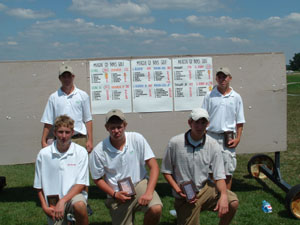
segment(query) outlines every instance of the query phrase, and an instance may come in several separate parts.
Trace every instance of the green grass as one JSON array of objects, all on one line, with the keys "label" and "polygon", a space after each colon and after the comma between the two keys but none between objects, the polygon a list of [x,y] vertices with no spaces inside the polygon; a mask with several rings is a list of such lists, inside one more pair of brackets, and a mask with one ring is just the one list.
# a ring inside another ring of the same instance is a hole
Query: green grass
[{"label": "green grass", "polygon": [[[240,202],[239,210],[231,224],[242,225],[272,225],[276,224],[289,225],[293,225],[300,222],[292,217],[284,206],[286,193],[268,179],[258,181],[248,176],[247,165],[249,160],[253,155],[251,154],[237,155],[238,164],[233,181],[233,191],[238,195]],[[34,164],[23,165],[0,166],[0,176],[6,176],[7,181],[7,185],[0,194],[0,225],[30,225],[46,224],[46,219],[41,208],[36,194],[32,186],[34,175]],[[288,96],[288,100],[287,104],[288,110],[287,120],[288,124],[288,150],[280,153],[281,159],[280,169],[283,179],[289,184],[293,186],[300,183],[300,165],[299,161],[300,157],[300,96]],[[109,213],[104,204],[106,197],[91,181],[91,186],[89,190],[89,203],[94,211],[94,214],[89,218],[90,224],[97,225],[106,225],[111,224]],[[161,175],[157,185],[157,190],[164,204],[163,213],[161,220],[161,224],[166,225],[176,224],[176,219],[169,214],[169,210],[173,209],[173,200],[170,187],[165,181]],[[218,223],[218,219],[216,214],[212,212],[201,212],[201,224],[214,225]],[[261,209],[261,204],[262,200],[266,200],[270,202],[273,208],[273,213],[269,214],[264,214]],[[300,74],[287,75],[288,82],[300,82]],[[142,224],[143,216],[142,212],[136,215],[136,224]],[[298,89],[288,84],[288,93],[299,93]],[[274,157],[274,153],[268,153],[269,156]]]},{"label": "green grass", "polygon": [[288,88],[288,93],[291,94],[300,94],[300,72],[296,72],[292,74],[287,76]]}]

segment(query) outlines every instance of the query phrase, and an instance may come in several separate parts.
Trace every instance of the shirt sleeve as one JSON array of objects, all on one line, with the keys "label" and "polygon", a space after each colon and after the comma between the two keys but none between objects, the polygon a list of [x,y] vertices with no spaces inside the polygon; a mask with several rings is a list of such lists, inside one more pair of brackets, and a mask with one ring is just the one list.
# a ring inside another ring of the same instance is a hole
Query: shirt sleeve
[{"label": "shirt sleeve", "polygon": [[37,189],[42,189],[42,184],[41,169],[41,159],[40,154],[38,154],[35,165],[35,172],[34,183],[33,187]]},{"label": "shirt sleeve", "polygon": [[207,93],[204,98],[202,104],[202,106],[201,107],[206,110],[208,111],[208,102],[209,96],[208,98],[209,93]]},{"label": "shirt sleeve", "polygon": [[97,152],[98,151],[98,147],[96,146],[94,150],[90,153],[89,158],[89,164],[91,175],[93,179],[99,179],[104,176],[104,167],[100,157]]},{"label": "shirt sleeve", "polygon": [[162,173],[173,174],[172,158],[171,154],[172,150],[171,143],[169,142],[167,147],[166,148],[165,154],[162,161],[161,171]]},{"label": "shirt sleeve", "polygon": [[225,171],[224,167],[224,163],[222,153],[221,147],[217,144],[216,144],[212,146],[214,146],[214,154],[213,159],[211,164],[212,166],[213,176],[215,180],[226,179]]},{"label": "shirt sleeve", "polygon": [[78,173],[76,181],[76,184],[82,184],[88,186],[89,186],[89,178],[88,161],[88,155],[87,151],[83,148],[82,147],[81,157],[80,157],[81,159],[79,163],[78,169]]},{"label": "shirt sleeve", "polygon": [[92,116],[90,106],[90,99],[88,95],[88,94],[85,93],[85,94],[83,102],[83,120],[85,123],[92,120]]},{"label": "shirt sleeve", "polygon": [[245,123],[244,110],[243,106],[243,102],[241,96],[239,96],[239,98],[237,99],[239,99],[237,107],[237,114],[236,123],[238,124]]},{"label": "shirt sleeve", "polygon": [[52,97],[50,96],[44,110],[43,117],[42,115],[41,122],[43,123],[53,125],[54,123],[55,116],[54,115],[55,113],[53,104]]}]

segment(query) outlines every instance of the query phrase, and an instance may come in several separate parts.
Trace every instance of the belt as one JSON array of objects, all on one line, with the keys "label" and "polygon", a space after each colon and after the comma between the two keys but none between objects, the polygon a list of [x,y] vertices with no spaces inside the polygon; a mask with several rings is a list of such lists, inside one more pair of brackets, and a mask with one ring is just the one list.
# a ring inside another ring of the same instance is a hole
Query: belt
[{"label": "belt", "polygon": [[227,131],[220,133],[213,132],[211,131],[207,131],[207,133],[210,133],[218,135],[224,135],[229,133],[233,133],[234,135],[234,132],[232,131]]},{"label": "belt", "polygon": [[86,137],[88,135],[84,135],[80,133],[73,135],[72,138],[77,138]]}]

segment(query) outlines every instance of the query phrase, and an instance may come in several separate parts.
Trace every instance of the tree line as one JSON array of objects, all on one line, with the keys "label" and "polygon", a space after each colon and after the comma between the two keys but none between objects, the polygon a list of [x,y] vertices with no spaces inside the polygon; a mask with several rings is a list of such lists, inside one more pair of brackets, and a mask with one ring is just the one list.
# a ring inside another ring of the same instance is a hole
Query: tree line
[{"label": "tree line", "polygon": [[295,53],[294,57],[290,60],[289,61],[289,66],[288,64],[286,68],[287,70],[300,71],[300,53]]}]

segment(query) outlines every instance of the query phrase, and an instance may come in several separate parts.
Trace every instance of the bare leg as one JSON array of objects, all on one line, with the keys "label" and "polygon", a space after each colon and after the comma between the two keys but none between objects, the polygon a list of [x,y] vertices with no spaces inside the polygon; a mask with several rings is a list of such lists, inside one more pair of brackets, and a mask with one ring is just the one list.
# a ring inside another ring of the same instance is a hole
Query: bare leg
[{"label": "bare leg", "polygon": [[76,218],[76,225],[88,225],[88,218],[87,209],[85,203],[81,201],[77,202],[73,205],[75,220]]},{"label": "bare leg", "polygon": [[220,219],[219,225],[229,225],[235,214],[237,210],[239,203],[238,201],[233,201],[229,203],[229,212]]},{"label": "bare leg", "polygon": [[159,223],[162,212],[162,206],[160,205],[156,205],[152,206],[145,214],[144,219],[144,225],[157,225]]},{"label": "bare leg", "polygon": [[232,182],[232,176],[230,176],[226,175],[226,181],[225,179],[226,185],[228,190],[231,190]]}]

